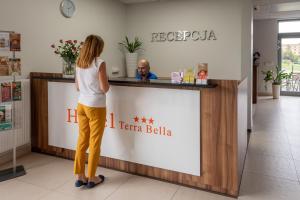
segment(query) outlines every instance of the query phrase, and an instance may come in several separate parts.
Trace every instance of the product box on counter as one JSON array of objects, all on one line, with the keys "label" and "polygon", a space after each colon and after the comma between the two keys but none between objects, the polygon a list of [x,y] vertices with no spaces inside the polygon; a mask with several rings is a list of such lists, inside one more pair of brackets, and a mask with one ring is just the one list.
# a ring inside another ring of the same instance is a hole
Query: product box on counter
[{"label": "product box on counter", "polygon": [[208,83],[208,64],[206,63],[200,63],[197,65],[196,72],[196,84],[203,85],[207,85]]},{"label": "product box on counter", "polygon": [[178,84],[182,83],[182,81],[183,77],[182,72],[172,72],[171,75],[171,82],[173,83],[177,83]]},{"label": "product box on counter", "polygon": [[192,68],[188,68],[184,70],[183,79],[183,83],[190,84],[194,84],[195,80],[195,70]]}]

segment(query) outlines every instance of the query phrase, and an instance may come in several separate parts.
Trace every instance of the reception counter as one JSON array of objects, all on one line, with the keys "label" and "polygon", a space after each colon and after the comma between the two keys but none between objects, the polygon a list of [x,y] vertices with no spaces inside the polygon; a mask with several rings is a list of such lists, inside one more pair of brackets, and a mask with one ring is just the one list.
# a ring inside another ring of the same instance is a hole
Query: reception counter
[{"label": "reception counter", "polygon": [[[244,89],[246,82],[212,80],[210,84],[205,86],[172,84],[169,80],[156,80],[144,82],[126,78],[118,78],[109,80],[111,87],[107,95],[107,116],[106,127],[101,148],[101,157],[99,165],[109,168],[179,184],[207,190],[233,196],[238,196],[240,182],[247,145],[247,136],[244,116],[238,116],[238,109],[243,109],[243,104],[245,100]],[[49,154],[74,160],[78,132],[77,113],[76,109],[78,93],[74,85],[74,80],[61,78],[61,74],[39,73],[31,73],[32,139],[32,151]]]}]

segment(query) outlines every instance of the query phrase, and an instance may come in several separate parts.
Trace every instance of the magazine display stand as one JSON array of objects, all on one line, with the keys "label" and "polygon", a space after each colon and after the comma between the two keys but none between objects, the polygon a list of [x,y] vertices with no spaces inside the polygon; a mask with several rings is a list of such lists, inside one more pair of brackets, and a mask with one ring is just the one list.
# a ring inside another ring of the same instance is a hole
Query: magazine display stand
[{"label": "magazine display stand", "polygon": [[[3,95],[3,87],[5,81],[6,87],[6,92],[10,94],[10,100],[8,99],[3,102],[4,97],[2,97],[0,104],[0,132],[9,130],[12,132],[13,142],[13,164],[12,168],[7,169],[0,171],[0,182],[18,177],[26,174],[24,167],[21,165],[17,166],[16,152],[17,146],[17,138],[15,114],[15,102],[17,99],[13,96],[16,92],[17,85],[16,78],[16,73],[11,73],[8,80],[3,81],[0,77],[1,91],[1,95]],[[16,51],[20,51],[20,38],[15,41],[10,40],[10,47],[9,51],[12,52],[12,60],[17,60],[15,54]],[[2,39],[2,44],[0,44],[0,48],[2,48],[6,51],[8,51],[5,39]],[[0,31],[0,33],[7,33],[11,34],[18,35],[13,32],[9,31]],[[5,120],[11,116],[11,121],[10,123]],[[5,122],[2,121],[4,116]],[[9,92],[8,87],[11,87]],[[21,84],[19,88],[21,90]]]}]

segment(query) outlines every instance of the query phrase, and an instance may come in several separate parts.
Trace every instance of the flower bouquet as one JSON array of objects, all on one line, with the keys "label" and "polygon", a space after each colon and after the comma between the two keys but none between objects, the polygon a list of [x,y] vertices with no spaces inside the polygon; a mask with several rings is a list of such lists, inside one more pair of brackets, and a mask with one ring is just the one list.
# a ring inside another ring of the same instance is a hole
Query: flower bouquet
[{"label": "flower bouquet", "polygon": [[63,77],[66,78],[74,78],[75,74],[75,64],[80,51],[81,45],[82,47],[83,42],[80,42],[80,43],[76,40],[66,40],[68,41],[59,40],[59,44],[57,45],[53,44],[50,46],[54,49],[54,53],[58,55],[62,58],[63,64]]}]

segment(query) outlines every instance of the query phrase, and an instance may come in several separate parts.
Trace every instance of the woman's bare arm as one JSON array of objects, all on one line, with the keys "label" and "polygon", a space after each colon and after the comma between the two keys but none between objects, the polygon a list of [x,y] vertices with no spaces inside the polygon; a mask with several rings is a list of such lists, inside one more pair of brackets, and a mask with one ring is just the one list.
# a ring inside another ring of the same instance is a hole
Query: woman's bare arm
[{"label": "woman's bare arm", "polygon": [[77,91],[79,91],[79,87],[78,80],[79,79],[75,78],[75,83]]},{"label": "woman's bare arm", "polygon": [[101,66],[100,64],[99,77],[100,89],[105,93],[107,93],[108,89],[109,91],[109,86],[108,79],[106,71],[106,63],[104,62],[102,62]]}]

